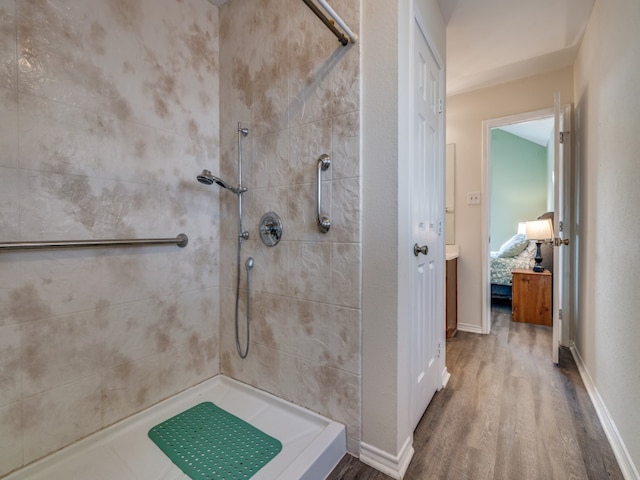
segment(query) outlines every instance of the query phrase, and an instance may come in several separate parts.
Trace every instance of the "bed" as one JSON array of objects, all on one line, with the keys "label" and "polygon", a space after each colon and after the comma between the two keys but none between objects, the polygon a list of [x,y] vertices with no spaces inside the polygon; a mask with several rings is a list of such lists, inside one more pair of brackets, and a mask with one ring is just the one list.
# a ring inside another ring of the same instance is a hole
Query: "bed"
[{"label": "bed", "polygon": [[498,299],[511,300],[512,276],[511,270],[521,268],[527,269],[533,267],[536,248],[535,242],[526,240],[525,234],[516,234],[497,251],[490,252],[490,272],[491,294],[492,299]]},{"label": "bed", "polygon": [[[490,252],[490,272],[491,294],[492,299],[497,300],[511,300],[512,294],[512,275],[511,273],[513,269],[523,268],[527,269],[533,267],[536,250],[536,245],[534,241],[527,240],[525,234],[519,233],[511,238],[501,246],[499,251],[495,251]],[[553,271],[553,247],[544,243],[541,247],[543,260],[541,266],[546,269]],[[538,219],[550,219],[553,223],[553,212],[546,212],[538,217]]]}]

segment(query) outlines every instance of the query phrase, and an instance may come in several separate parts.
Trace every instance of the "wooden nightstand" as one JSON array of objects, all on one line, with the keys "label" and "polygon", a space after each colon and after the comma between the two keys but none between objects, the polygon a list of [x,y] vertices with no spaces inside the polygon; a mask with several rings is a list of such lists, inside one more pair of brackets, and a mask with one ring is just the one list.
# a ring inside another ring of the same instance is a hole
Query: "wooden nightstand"
[{"label": "wooden nightstand", "polygon": [[512,296],[512,321],[519,322],[550,326],[552,325],[552,275],[548,270],[538,273],[528,269],[514,269],[512,272],[513,277]]}]

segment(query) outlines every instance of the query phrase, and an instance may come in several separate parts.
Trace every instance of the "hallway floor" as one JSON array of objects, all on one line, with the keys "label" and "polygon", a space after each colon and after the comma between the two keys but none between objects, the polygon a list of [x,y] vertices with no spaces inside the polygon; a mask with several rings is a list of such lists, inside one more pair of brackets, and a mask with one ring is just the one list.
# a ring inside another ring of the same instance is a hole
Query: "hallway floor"
[{"label": "hallway floor", "polygon": [[[471,480],[482,479],[623,479],[622,475],[570,352],[565,349],[561,350],[559,367],[551,362],[551,328],[511,322],[510,307],[498,306],[492,310],[493,332],[488,336],[459,332],[447,345],[447,363],[451,376],[448,386],[436,394],[416,430],[414,440],[415,453],[404,480],[430,479]],[[328,478],[332,480],[386,480],[390,478],[347,455]]]}]

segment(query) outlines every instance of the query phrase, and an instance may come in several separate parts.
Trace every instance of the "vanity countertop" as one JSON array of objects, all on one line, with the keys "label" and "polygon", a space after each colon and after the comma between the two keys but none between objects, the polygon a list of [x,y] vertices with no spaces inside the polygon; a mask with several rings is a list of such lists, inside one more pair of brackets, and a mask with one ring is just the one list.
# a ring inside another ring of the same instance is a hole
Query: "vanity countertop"
[{"label": "vanity countertop", "polygon": [[459,257],[459,246],[457,245],[450,245],[448,244],[444,247],[446,247],[446,260],[452,260]]}]

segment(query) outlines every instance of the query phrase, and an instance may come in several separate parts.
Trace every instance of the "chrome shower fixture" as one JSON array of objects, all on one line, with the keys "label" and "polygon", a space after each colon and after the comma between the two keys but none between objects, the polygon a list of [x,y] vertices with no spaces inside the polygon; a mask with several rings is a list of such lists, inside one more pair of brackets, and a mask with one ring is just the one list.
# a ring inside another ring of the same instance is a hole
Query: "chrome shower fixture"
[{"label": "chrome shower fixture", "polygon": [[243,162],[242,138],[249,136],[249,128],[242,127],[239,121],[237,125],[238,157],[237,161],[238,167],[238,187],[233,187],[228,183],[213,175],[210,171],[205,169],[197,176],[197,180],[203,184],[210,185],[214,183],[223,188],[229,190],[237,195],[238,213],[238,236],[236,266],[235,324],[236,349],[240,358],[245,359],[249,353],[250,343],[250,319],[251,315],[250,294],[250,272],[254,265],[254,259],[250,256],[245,263],[246,277],[246,335],[244,349],[240,342],[239,313],[240,295],[241,261],[241,255],[242,243],[249,239],[249,232],[243,229],[243,194],[249,190],[243,186],[242,166]]},{"label": "chrome shower fixture", "polygon": [[244,193],[246,190],[246,188],[239,188],[233,187],[218,177],[214,176],[209,170],[204,169],[201,174],[197,176],[197,180],[201,183],[207,185],[211,185],[215,183],[221,187],[227,189],[236,194]]}]

